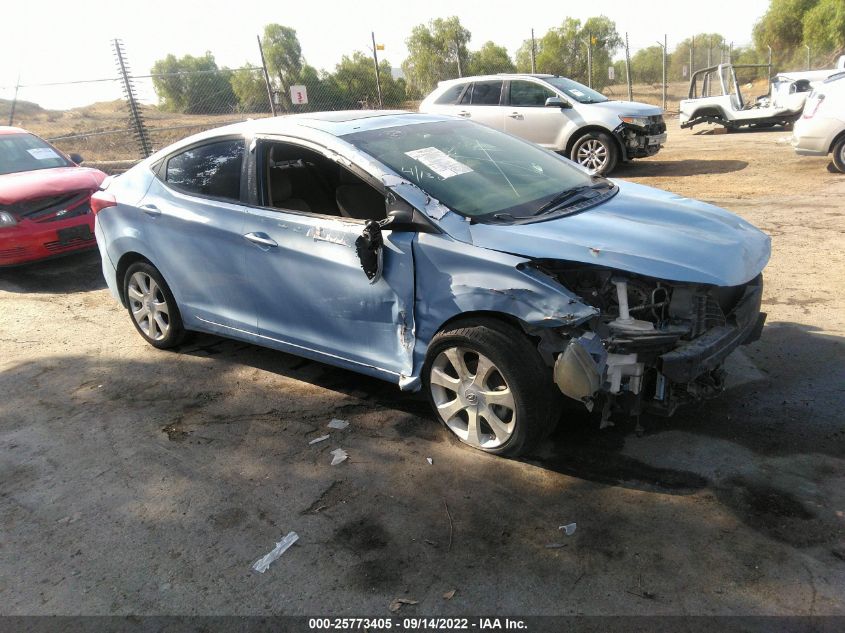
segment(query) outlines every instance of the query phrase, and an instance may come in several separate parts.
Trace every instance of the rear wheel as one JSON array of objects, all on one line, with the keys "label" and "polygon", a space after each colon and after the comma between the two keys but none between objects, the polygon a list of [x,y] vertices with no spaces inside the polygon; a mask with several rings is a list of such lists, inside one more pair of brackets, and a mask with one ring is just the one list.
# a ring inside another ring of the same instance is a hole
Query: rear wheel
[{"label": "rear wheel", "polygon": [[845,136],[843,136],[833,145],[832,155],[833,163],[836,169],[841,173],[845,173]]},{"label": "rear wheel", "polygon": [[569,158],[589,170],[591,174],[602,175],[610,173],[616,165],[619,155],[619,151],[615,142],[609,135],[602,132],[588,132],[576,140],[572,148]]},{"label": "rear wheel", "polygon": [[516,456],[529,450],[552,429],[559,413],[559,393],[552,381],[552,370],[545,366],[533,343],[519,329],[491,319],[460,323],[437,334],[430,345],[423,373],[428,396],[436,417],[463,442],[475,448],[498,455]]},{"label": "rear wheel", "polygon": [[172,293],[158,270],[150,264],[143,262],[138,262],[129,266],[124,277],[124,294],[129,314],[136,329],[149,344],[160,349],[171,348],[181,343],[185,336],[185,332],[179,311]]}]

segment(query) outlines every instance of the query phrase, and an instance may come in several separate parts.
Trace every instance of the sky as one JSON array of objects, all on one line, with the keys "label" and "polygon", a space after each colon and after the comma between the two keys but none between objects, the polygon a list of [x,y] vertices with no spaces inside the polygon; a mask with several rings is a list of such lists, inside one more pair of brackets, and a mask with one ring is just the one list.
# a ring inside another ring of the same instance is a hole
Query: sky
[{"label": "sky", "polygon": [[[134,73],[146,75],[154,62],[169,53],[201,55],[211,50],[218,64],[233,67],[259,63],[256,37],[267,23],[276,22],[296,29],[306,61],[317,68],[332,69],[341,56],[357,50],[369,51],[371,31],[386,49],[379,56],[398,68],[406,54],[405,41],[414,26],[434,18],[456,15],[472,34],[470,49],[476,49],[489,39],[506,47],[512,55],[533,28],[537,38],[568,16],[581,19],[603,14],[614,20],[621,35],[628,31],[632,53],[668,36],[669,49],[695,32],[720,32],[737,46],[751,43],[751,28],[768,7],[768,0],[708,0],[706,10],[692,0],[594,0],[574,2],[570,0],[487,0],[483,2],[455,0],[429,0],[425,2],[385,2],[380,0],[330,1],[204,0],[200,2],[148,0],[144,2],[88,0],[40,0],[36,3],[6,2],[2,10],[3,35],[0,39],[0,98],[9,98],[18,77],[25,84],[115,77],[116,72],[110,41],[121,37]],[[91,85],[86,92],[79,88],[30,89],[29,96],[38,94],[43,105],[56,108],[59,101],[81,101],[78,105],[96,100],[99,92],[113,87]]]}]

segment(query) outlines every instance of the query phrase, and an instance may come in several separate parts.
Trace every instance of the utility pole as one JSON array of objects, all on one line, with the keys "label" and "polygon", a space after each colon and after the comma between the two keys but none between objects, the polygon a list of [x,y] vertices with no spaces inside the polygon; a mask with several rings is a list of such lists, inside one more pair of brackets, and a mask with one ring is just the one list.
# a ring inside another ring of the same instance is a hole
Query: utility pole
[{"label": "utility pole", "polygon": [[626,31],[625,36],[625,57],[626,75],[628,94],[628,100],[633,102],[632,81],[630,69],[630,62],[629,47],[628,34]]},{"label": "utility pole", "polygon": [[266,63],[260,36],[256,35],[257,39],[260,55],[265,83],[272,117],[275,117],[277,114],[273,96],[273,92]]},{"label": "utility pole", "polygon": [[383,104],[382,93],[380,82],[380,73],[377,55],[377,47],[374,32],[371,32],[375,72],[376,82],[378,97],[379,108],[383,108]]},{"label": "utility pole", "polygon": [[536,49],[534,31],[532,27],[531,32],[531,70],[532,74],[536,74]]}]

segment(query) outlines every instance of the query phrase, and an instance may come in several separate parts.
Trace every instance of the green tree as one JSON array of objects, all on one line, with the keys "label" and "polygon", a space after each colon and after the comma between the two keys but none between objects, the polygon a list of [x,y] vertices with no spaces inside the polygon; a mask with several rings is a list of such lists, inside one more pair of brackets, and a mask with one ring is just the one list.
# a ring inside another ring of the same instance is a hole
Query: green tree
[{"label": "green tree", "polygon": [[[514,57],[516,72],[523,73],[528,73],[532,72],[531,54],[532,54],[532,39],[525,39],[517,50]],[[536,41],[535,43],[535,55],[536,53]]]},{"label": "green tree", "polygon": [[[689,80],[692,72],[699,70],[708,66],[708,59],[711,66],[718,65],[725,56],[726,44],[725,37],[717,33],[699,33],[692,37],[682,40],[675,48],[670,57],[669,70],[669,81],[678,81]],[[693,45],[693,68],[689,69],[690,61],[690,45]],[[684,67],[687,67],[687,72],[684,76]]]},{"label": "green tree", "polygon": [[803,42],[821,53],[827,53],[834,56],[845,52],[845,2],[841,0],[819,0],[818,4],[808,10],[803,19]]},{"label": "green tree", "polygon": [[507,51],[504,47],[498,45],[491,41],[488,41],[477,51],[470,53],[468,67],[467,75],[476,75],[491,74],[505,72],[514,72],[516,68]]},{"label": "green tree", "polygon": [[269,74],[273,77],[274,87],[279,93],[281,100],[281,105],[284,110],[291,111],[291,106],[289,92],[289,88],[301,80],[301,76],[305,62],[302,53],[301,47],[295,29],[274,23],[265,25],[264,34],[261,41]]},{"label": "green tree", "polygon": [[440,18],[435,19],[426,24],[416,25],[407,40],[408,56],[402,65],[410,91],[416,96],[422,96],[431,91],[439,81],[467,74],[469,58],[468,44],[472,34],[461,25],[459,19],[454,16],[446,19]]},{"label": "green tree", "polygon": [[[356,51],[350,56],[344,55],[331,76],[331,80],[337,86],[342,107],[353,108],[358,108],[364,105],[371,107],[378,107],[378,94],[374,64],[372,58],[360,51]],[[390,62],[382,59],[379,64],[379,76],[382,94],[382,100],[384,107],[399,107],[405,99],[404,88],[404,83],[393,79]]]},{"label": "green tree", "polygon": [[815,57],[821,56],[830,57],[820,64],[826,66],[831,65],[836,54],[845,51],[845,2],[841,0],[771,0],[769,8],[753,29],[754,41],[758,50],[763,51],[768,46],[772,46],[774,63],[781,68],[802,68],[806,62],[806,51],[805,46],[809,46]]},{"label": "green tree", "polygon": [[[607,69],[611,64],[612,55],[622,46],[622,40],[616,30],[615,23],[605,16],[590,17],[583,25],[580,20],[567,17],[560,27],[552,28],[536,43],[536,67],[539,72],[563,75],[586,84],[590,82],[588,75],[588,45],[591,46],[593,63],[592,82],[593,87],[600,89],[609,83]],[[524,43],[517,53],[517,66],[521,70],[526,63],[530,66],[530,39]]]},{"label": "green tree", "polygon": [[258,70],[243,68],[232,72],[230,81],[233,91],[238,103],[238,109],[242,112],[268,112],[270,109],[266,85],[263,74]]},{"label": "green tree", "polygon": [[218,68],[211,52],[207,52],[202,58],[189,55],[178,58],[171,54],[160,60],[156,61],[152,68],[154,89],[163,109],[189,114],[216,114],[234,111],[237,106],[237,100],[230,83],[231,70]]},{"label": "green tree", "polygon": [[639,83],[659,84],[662,82],[663,66],[663,50],[661,45],[654,45],[643,49],[638,50],[631,58],[631,62],[632,82]]}]

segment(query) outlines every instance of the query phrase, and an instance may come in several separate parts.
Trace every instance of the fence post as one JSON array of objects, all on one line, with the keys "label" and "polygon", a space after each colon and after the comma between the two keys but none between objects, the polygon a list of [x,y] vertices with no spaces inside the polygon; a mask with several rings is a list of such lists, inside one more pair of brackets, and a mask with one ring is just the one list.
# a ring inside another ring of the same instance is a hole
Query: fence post
[{"label": "fence post", "polygon": [[536,51],[534,31],[532,27],[531,32],[531,70],[532,74],[536,74]]},{"label": "fence post", "polygon": [[592,88],[592,78],[593,74],[592,69],[592,34],[588,31],[587,54],[587,60],[588,82],[588,87]]},{"label": "fence post", "polygon": [[664,36],[662,62],[662,107],[665,113],[667,105],[667,49],[668,41],[667,36],[665,33]]},{"label": "fence post", "polygon": [[277,114],[273,97],[273,92],[266,63],[262,45],[260,35],[256,35],[259,49],[263,72],[271,113],[274,118]]},{"label": "fence post", "polygon": [[138,142],[140,151],[144,158],[150,157],[151,152],[151,145],[148,133],[144,124],[143,116],[138,105],[133,82],[129,72],[128,64],[125,59],[125,54],[121,40],[114,38],[113,43],[114,50],[122,80],[124,92],[129,110],[130,118],[130,124],[134,125],[136,138]]},{"label": "fence post", "polygon": [[807,50],[807,60],[806,69],[809,70],[811,69],[811,48],[809,45],[805,45],[805,46]]},{"label": "fence post", "polygon": [[14,126],[13,121],[16,108],[16,104],[20,85],[20,76],[19,74],[16,83],[14,95],[12,101],[10,108],[9,121],[8,126]]},{"label": "fence post", "polygon": [[383,108],[383,104],[382,93],[380,82],[380,74],[377,55],[377,48],[375,39],[374,32],[371,32],[373,51],[374,64],[375,68],[376,83],[378,98],[379,108]]},{"label": "fence post", "polygon": [[455,44],[455,48],[457,65],[457,69],[458,77],[461,78],[463,77],[460,58],[460,50],[459,43],[456,39]]},{"label": "fence post", "polygon": [[772,78],[772,50],[771,46],[767,46],[768,52],[768,78]]},{"label": "fence post", "polygon": [[690,80],[695,69],[695,36],[693,35],[690,42],[690,56],[689,75]]},{"label": "fence post", "polygon": [[628,34],[626,31],[625,38],[625,59],[626,75],[628,94],[628,100],[633,101],[632,85],[632,81],[630,69],[630,62],[629,47]]}]

